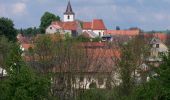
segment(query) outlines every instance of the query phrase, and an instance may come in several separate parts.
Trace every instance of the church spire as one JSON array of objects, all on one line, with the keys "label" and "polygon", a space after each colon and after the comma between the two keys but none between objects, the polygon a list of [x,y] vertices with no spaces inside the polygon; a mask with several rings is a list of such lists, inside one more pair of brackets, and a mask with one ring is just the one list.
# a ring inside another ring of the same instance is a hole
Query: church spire
[{"label": "church spire", "polygon": [[73,14],[74,15],[75,14],[72,9],[71,5],[70,0],[69,0],[66,11],[64,14]]}]

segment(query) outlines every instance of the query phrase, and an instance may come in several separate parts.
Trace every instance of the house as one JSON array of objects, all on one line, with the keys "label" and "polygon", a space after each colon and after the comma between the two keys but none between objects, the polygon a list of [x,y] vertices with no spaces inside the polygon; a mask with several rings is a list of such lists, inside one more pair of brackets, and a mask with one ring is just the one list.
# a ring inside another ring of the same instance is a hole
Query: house
[{"label": "house", "polygon": [[75,37],[80,35],[85,32],[90,35],[87,35],[92,38],[98,37],[102,37],[104,33],[105,30],[107,30],[104,23],[102,19],[93,19],[92,22],[79,21],[75,19],[75,14],[72,9],[70,1],[69,1],[65,12],[64,13],[64,17],[63,21],[56,21],[52,22],[50,26],[48,26],[46,30],[46,34],[52,34],[59,33],[64,34],[68,33],[72,36]]},{"label": "house", "polygon": [[27,35],[27,37],[22,34],[24,33],[19,33],[16,38],[17,38],[18,43],[22,44],[23,43],[28,43],[32,42],[32,37],[28,37]]},{"label": "house", "polygon": [[46,30],[46,34],[56,34],[54,33],[58,34],[56,33],[65,34],[67,34],[65,33],[71,34],[69,35],[74,37],[79,36],[82,32],[81,26],[79,21],[71,21],[63,22],[55,21],[57,22],[52,22],[52,23]]},{"label": "house", "polygon": [[[84,44],[85,48],[84,48],[85,50],[87,55],[85,59],[86,59],[86,62],[76,63],[77,64],[70,62],[65,62],[65,66],[59,68],[56,64],[56,66],[53,70],[56,74],[56,75],[62,72],[62,73],[64,72],[66,76],[61,80],[67,80],[67,73],[70,72],[70,70],[68,66],[66,64],[68,64],[71,66],[72,64],[76,66],[72,67],[71,71],[73,71],[74,72],[71,72],[74,79],[72,79],[73,81],[72,87],[76,88],[77,89],[88,89],[93,88],[94,84],[96,88],[100,88],[103,89],[107,87],[107,84],[111,84],[111,82],[109,80],[111,76],[111,75],[116,67],[113,65],[115,65],[113,59],[115,57],[119,57],[120,55],[119,51],[118,50],[108,49],[103,49],[103,44],[104,43],[97,43],[89,44],[91,43],[86,43]],[[53,79],[57,81],[55,82],[57,85],[61,83],[60,78],[56,77],[58,79]],[[96,45],[97,48],[93,48],[89,47],[92,45]],[[117,85],[118,84],[121,82],[117,81]],[[62,84],[66,84],[64,81]],[[90,46],[85,46],[88,45]],[[101,46],[102,48],[100,48]]]},{"label": "house", "polygon": [[33,48],[33,43],[32,45],[33,39],[33,37],[28,37],[24,36],[22,32],[17,35],[17,40],[20,45],[20,49],[23,51],[22,56],[25,56],[25,53],[26,55],[30,48]]},{"label": "house", "polygon": [[46,34],[53,34],[57,33],[64,34],[64,29],[63,31],[61,24],[60,26],[61,22],[57,21],[59,22],[52,22],[52,24],[51,25],[47,27],[46,32]]},{"label": "house", "polygon": [[75,14],[72,9],[70,1],[69,1],[65,12],[64,13],[64,20],[62,21],[53,21],[50,26],[48,26],[46,30],[46,34],[53,34],[57,33],[66,34],[66,33],[71,34],[69,35],[75,37],[81,34],[82,32],[82,30],[80,22],[81,21],[75,20]]},{"label": "house", "polygon": [[149,44],[151,48],[150,51],[150,55],[148,59],[147,60],[147,61],[152,62],[158,62],[162,61],[161,56],[165,54],[166,56],[168,52],[168,47],[159,39],[154,37],[150,42]]},{"label": "house", "polygon": [[[51,64],[51,71],[55,73],[56,77],[54,77],[53,82],[56,87],[59,86],[66,84],[67,86],[67,80],[69,77],[73,81],[72,86],[73,87],[77,89],[81,88],[84,89],[88,89],[93,88],[94,83],[96,87],[99,88],[106,88],[111,75],[116,67],[114,66],[114,62],[113,58],[115,57],[119,57],[121,52],[116,49],[111,49],[108,47],[109,45],[103,42],[86,42],[82,43],[79,43],[77,47],[79,52],[85,52],[80,55],[82,56],[70,55],[69,58],[64,58],[67,56],[67,52],[66,55],[58,59],[59,61],[54,62],[54,64]],[[35,64],[32,66],[36,66],[36,68],[42,68],[41,58],[40,60],[39,57],[40,56],[34,55],[34,59],[33,60],[31,56],[27,56],[26,61],[27,59],[28,65],[29,63],[31,67],[32,62],[33,63]],[[59,77],[60,73],[64,73],[63,76]],[[54,58],[51,60],[56,60],[54,55]],[[49,57],[47,57],[47,59],[52,59]],[[71,72],[71,77],[69,76],[70,74]],[[60,89],[60,87],[56,88],[59,89]]]},{"label": "house", "polygon": [[93,21],[91,22],[83,22],[83,26],[82,24],[83,28],[83,32],[91,32],[95,33],[98,37],[102,37],[104,35],[104,31],[106,31],[107,30],[104,23],[102,19],[93,19]]}]

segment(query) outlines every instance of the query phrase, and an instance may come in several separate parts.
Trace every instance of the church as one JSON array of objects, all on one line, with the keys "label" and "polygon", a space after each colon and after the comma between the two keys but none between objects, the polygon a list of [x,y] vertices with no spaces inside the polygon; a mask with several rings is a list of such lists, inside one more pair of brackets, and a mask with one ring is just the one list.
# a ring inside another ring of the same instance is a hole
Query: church
[{"label": "church", "polygon": [[94,19],[90,22],[80,21],[75,19],[75,13],[74,13],[70,2],[69,0],[65,13],[64,11],[63,21],[56,21],[52,22],[50,26],[48,26],[46,30],[46,34],[53,34],[57,33],[62,34],[70,34],[70,36],[75,37],[76,37],[82,34],[86,34],[90,37],[89,38],[101,37],[103,36],[105,31],[107,30],[104,23],[102,19]]}]

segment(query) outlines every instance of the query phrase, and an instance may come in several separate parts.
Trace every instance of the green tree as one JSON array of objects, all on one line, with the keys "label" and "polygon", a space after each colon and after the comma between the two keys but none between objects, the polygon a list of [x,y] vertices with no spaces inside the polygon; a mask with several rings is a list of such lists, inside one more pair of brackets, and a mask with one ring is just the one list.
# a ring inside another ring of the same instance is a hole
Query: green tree
[{"label": "green tree", "polygon": [[136,100],[170,100],[170,73],[169,75],[170,71],[170,52],[168,55],[163,57],[163,61],[161,65],[160,64],[159,68],[154,68],[155,75],[151,74],[150,79],[150,81],[144,84],[139,86],[140,87],[137,87],[133,95],[134,95]]},{"label": "green tree", "polygon": [[119,49],[121,52],[121,53],[120,57],[113,59],[115,63],[115,67],[116,65],[117,67],[116,73],[118,74],[119,78],[121,81],[119,86],[115,88],[114,89],[118,90],[115,92],[118,98],[116,99],[123,99],[123,100],[128,97],[131,96],[131,92],[132,93],[134,88],[136,87],[138,82],[140,82],[136,79],[138,79],[137,74],[138,71],[142,69],[140,67],[144,62],[145,64],[145,58],[147,57],[147,53],[148,47],[149,46],[145,45],[145,41],[141,36],[133,38],[132,39],[125,43],[120,43],[119,45]]},{"label": "green tree", "polygon": [[90,42],[90,38],[87,38],[80,35],[81,36],[79,36],[75,39],[80,42]]},{"label": "green tree", "polygon": [[49,12],[45,12],[41,18],[40,29],[41,33],[45,33],[45,29],[50,25],[52,21],[60,21],[60,17],[53,14]]},{"label": "green tree", "polygon": [[[34,50],[33,55],[36,59],[37,57],[36,61],[33,62],[37,62],[38,66],[37,64],[34,68],[40,72],[46,74],[52,71],[53,67],[55,66],[56,50],[56,43],[57,39],[60,39],[56,36],[58,35],[56,34],[54,35],[52,36],[54,37],[51,37],[47,35],[42,35],[37,38],[34,42],[35,46],[35,48],[33,48],[33,52]],[[54,38],[54,41],[51,39]]]},{"label": "green tree", "polygon": [[[1,36],[3,37],[0,37],[0,67],[4,69],[6,65],[5,66],[5,62],[6,60],[11,47],[12,43],[8,41],[8,40],[5,36]],[[3,74],[3,69],[1,73],[0,71],[1,75],[0,76],[3,76],[4,72]]]},{"label": "green tree", "polygon": [[166,100],[170,100],[170,73],[169,75],[170,71],[170,54],[169,52],[168,56],[164,56],[163,58],[164,60],[160,67],[159,66],[158,71],[156,71],[158,74],[158,80],[156,81],[159,81],[163,91],[163,95],[161,97],[165,99]]},{"label": "green tree", "polygon": [[102,40],[100,37],[95,37],[93,40],[93,42],[98,42]]},{"label": "green tree", "polygon": [[50,80],[49,82],[47,78],[44,78],[39,75],[35,75],[37,74],[29,68],[24,62],[22,59],[22,55],[21,57],[22,52],[19,47],[18,45],[14,44],[9,54],[9,57],[6,64],[6,68],[8,76],[7,79],[4,80],[0,82],[0,100],[43,100],[48,98],[49,97],[49,93],[50,87],[49,89],[50,84]]},{"label": "green tree", "polygon": [[1,17],[0,20],[0,35],[4,35],[5,36],[11,41],[16,41],[16,37],[17,33],[16,29],[14,27],[13,21],[7,18]]},{"label": "green tree", "polygon": [[131,48],[130,44],[126,44],[128,45],[124,45],[122,51],[121,49],[122,53],[122,56],[120,62],[117,64],[119,64],[120,76],[121,81],[122,79],[121,88],[120,86],[121,91],[123,94],[124,95],[128,96],[130,93],[134,84],[133,85],[133,80],[131,76],[132,72],[133,72],[132,68],[134,63],[133,62],[134,58],[135,59],[133,54],[132,47]]},{"label": "green tree", "polygon": [[91,90],[86,90],[81,94],[79,95],[77,99],[80,100],[109,100],[108,96],[109,97],[107,94],[108,94],[105,90],[95,89],[89,89]]},{"label": "green tree", "polygon": [[40,33],[40,32],[39,28],[34,27],[30,27],[26,29],[21,30],[23,29],[17,31],[25,35],[26,36],[34,36],[39,33]]}]

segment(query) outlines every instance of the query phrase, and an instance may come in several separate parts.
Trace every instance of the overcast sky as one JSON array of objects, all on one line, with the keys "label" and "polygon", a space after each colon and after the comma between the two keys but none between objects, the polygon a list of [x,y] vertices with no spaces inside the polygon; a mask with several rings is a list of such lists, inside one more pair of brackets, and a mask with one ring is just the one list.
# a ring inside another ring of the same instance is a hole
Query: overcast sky
[{"label": "overcast sky", "polygon": [[[76,15],[76,19],[77,19],[85,21],[90,21],[93,19],[98,18],[103,19],[108,29],[115,29],[116,26],[120,26],[121,29],[126,29],[130,27],[140,27],[141,29],[148,30],[163,30],[170,29],[170,0],[71,0],[72,8]],[[11,18],[14,22],[16,28],[21,28],[34,27],[34,26],[38,27],[40,23],[40,19],[44,12],[48,11],[60,16],[63,20],[63,12],[65,11],[67,4],[68,0],[0,0],[0,17],[7,17]]]}]

